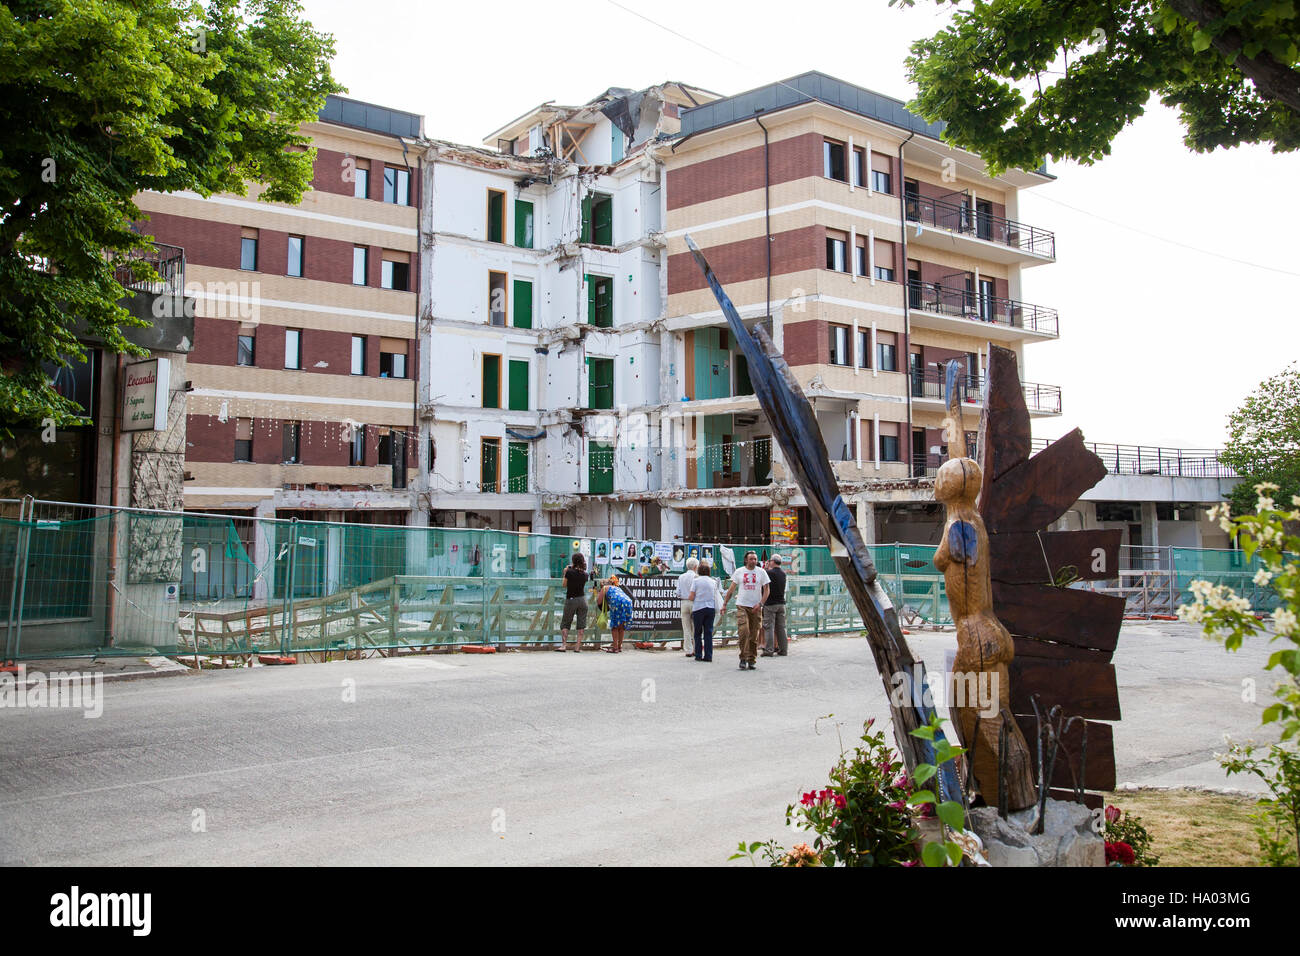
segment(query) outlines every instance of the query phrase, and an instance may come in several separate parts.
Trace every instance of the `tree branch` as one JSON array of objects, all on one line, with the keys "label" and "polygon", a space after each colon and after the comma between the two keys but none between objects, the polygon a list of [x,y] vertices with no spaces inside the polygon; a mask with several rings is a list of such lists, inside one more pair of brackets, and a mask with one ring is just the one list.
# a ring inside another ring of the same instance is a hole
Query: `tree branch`
[{"label": "tree branch", "polygon": [[[1234,64],[1244,75],[1252,80],[1262,97],[1284,104],[1300,117],[1300,73],[1279,62],[1266,50],[1251,58],[1243,54],[1244,39],[1237,29],[1228,29],[1211,36],[1211,45]],[[1224,17],[1224,12],[1215,0],[1166,0],[1170,8],[1209,34],[1209,24]]]}]

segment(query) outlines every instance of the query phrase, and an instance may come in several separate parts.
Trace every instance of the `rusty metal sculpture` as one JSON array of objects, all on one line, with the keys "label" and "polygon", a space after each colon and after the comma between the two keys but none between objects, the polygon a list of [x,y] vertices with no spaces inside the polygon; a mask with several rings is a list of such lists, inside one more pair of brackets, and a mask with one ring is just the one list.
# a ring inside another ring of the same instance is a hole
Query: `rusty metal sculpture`
[{"label": "rusty metal sculpture", "polygon": [[935,498],[946,507],[946,525],[933,561],[944,575],[948,602],[956,630],[957,648],[950,688],[949,708],[981,795],[988,804],[1018,810],[1034,805],[1036,799],[1030,750],[1010,711],[1010,683],[1008,667],[1015,655],[1011,635],[994,614],[990,572],[989,539],[976,505],[982,485],[980,465],[967,455],[957,378],[962,366],[956,360],[947,365],[945,380],[948,417],[945,421],[949,459],[939,468],[935,481]]}]

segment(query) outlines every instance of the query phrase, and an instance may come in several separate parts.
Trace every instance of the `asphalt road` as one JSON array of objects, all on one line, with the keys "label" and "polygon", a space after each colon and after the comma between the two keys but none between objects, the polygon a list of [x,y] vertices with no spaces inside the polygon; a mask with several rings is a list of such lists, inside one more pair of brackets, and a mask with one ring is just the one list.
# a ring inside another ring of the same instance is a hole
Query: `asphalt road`
[{"label": "asphalt road", "polygon": [[[196,673],[162,679],[107,682],[102,717],[89,720],[76,710],[0,708],[0,863],[42,864],[722,864],[740,840],[789,839],[783,810],[804,789],[823,784],[843,742],[851,745],[867,716],[887,717],[884,694],[864,640],[848,637],[798,641],[787,658],[761,659],[754,673],[737,670],[735,648],[720,648],[709,666],[671,652],[453,655]],[[1268,648],[1261,640],[1232,656],[1181,623],[1127,626],[1117,656],[1124,718],[1115,731],[1120,782],[1251,788],[1251,780],[1226,780],[1214,759],[1226,732],[1238,738],[1254,735],[1273,680],[1262,671]],[[932,666],[940,666],[952,634],[913,634],[914,645]],[[1256,701],[1243,701],[1243,678],[1256,680]]]}]

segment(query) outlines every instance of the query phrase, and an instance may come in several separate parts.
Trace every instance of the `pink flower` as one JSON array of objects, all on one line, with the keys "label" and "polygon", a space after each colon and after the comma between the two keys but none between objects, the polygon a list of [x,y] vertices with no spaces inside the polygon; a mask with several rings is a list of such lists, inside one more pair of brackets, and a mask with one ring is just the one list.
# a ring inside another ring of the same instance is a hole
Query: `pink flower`
[{"label": "pink flower", "polygon": [[1131,846],[1127,842],[1120,842],[1106,842],[1105,847],[1105,855],[1107,863],[1128,866],[1135,865],[1135,855]]},{"label": "pink flower", "polygon": [[830,800],[833,794],[833,791],[829,789],[825,789],[819,792],[819,802],[825,802]]},{"label": "pink flower", "polygon": [[891,786],[896,789],[911,789],[911,783],[910,779],[906,773],[904,773],[895,778]]},{"label": "pink flower", "polygon": [[800,803],[804,806],[813,806],[817,801],[817,794],[815,790],[802,794]]},{"label": "pink flower", "polygon": [[906,867],[916,867],[920,865],[920,861],[916,859],[902,862],[901,866]]},{"label": "pink flower", "polygon": [[844,796],[840,794],[834,794],[834,802],[836,807],[842,809],[846,807],[846,800]]},{"label": "pink flower", "polygon": [[876,718],[872,717],[867,720],[864,726],[864,732],[870,729],[874,724]]},{"label": "pink flower", "polygon": [[898,800],[888,804],[889,807],[899,812],[904,812],[907,806],[904,801]]},{"label": "pink flower", "polygon": [[1105,817],[1107,822],[1116,822],[1120,819],[1121,811],[1116,807],[1112,805],[1108,805],[1105,810]]}]

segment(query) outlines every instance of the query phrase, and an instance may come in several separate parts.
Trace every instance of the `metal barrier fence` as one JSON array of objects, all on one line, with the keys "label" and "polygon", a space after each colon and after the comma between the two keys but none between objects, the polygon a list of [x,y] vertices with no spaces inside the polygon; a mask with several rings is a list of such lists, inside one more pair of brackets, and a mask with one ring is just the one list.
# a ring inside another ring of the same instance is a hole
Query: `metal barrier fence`
[{"label": "metal barrier fence", "polygon": [[[332,523],[213,514],[160,512],[29,500],[0,500],[0,602],[9,599],[2,634],[5,660],[98,654],[235,657],[267,652],[291,654],[372,653],[475,644],[524,647],[557,642],[564,599],[562,573],[572,554],[575,538],[488,530]],[[862,623],[826,547],[781,546],[787,573],[787,619],[790,632],[805,635],[860,630]],[[943,578],[933,566],[933,546],[890,544],[871,548],[884,586],[907,624],[950,624]],[[681,640],[680,631],[629,631],[628,639],[665,643]],[[716,629],[720,641],[736,636],[731,614]],[[721,543],[703,544],[722,575]],[[588,631],[588,640],[608,641],[609,635]],[[750,545],[731,548],[738,563]]]}]

